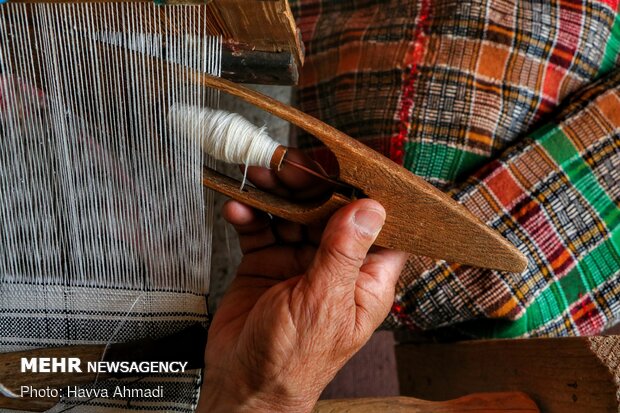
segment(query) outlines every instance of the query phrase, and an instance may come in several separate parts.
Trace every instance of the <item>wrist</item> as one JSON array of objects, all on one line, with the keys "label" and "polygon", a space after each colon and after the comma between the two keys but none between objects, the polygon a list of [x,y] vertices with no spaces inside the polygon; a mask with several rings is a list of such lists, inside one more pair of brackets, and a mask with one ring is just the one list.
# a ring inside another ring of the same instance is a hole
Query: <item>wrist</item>
[{"label": "wrist", "polygon": [[262,391],[251,388],[245,384],[243,380],[236,380],[228,373],[214,374],[207,371],[202,385],[196,413],[203,413],[234,412],[238,413],[251,412],[255,413],[272,412],[310,412],[316,403],[317,398],[298,397],[302,395],[287,395],[283,389],[264,390]]}]

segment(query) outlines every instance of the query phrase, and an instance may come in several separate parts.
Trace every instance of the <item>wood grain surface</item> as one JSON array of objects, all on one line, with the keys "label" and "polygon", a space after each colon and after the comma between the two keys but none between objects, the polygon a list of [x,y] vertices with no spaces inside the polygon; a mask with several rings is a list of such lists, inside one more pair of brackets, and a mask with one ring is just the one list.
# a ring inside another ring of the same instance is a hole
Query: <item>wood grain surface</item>
[{"label": "wood grain surface", "polygon": [[403,413],[525,413],[534,413],[540,411],[532,400],[525,394],[518,392],[474,394],[448,401],[435,402],[405,397],[379,398],[368,398],[319,401],[312,413],[371,413],[380,412]]},{"label": "wood grain surface", "polygon": [[446,400],[476,392],[523,391],[535,401],[544,413],[571,413],[618,412],[617,386],[608,366],[602,363],[592,351],[587,337],[575,338],[492,340],[466,342],[450,344],[406,344],[397,346],[396,350],[401,394],[433,400]]},{"label": "wood grain surface", "polygon": [[[36,389],[44,389],[48,387],[52,389],[58,389],[72,385],[81,385],[93,382],[98,374],[87,372],[85,368],[82,373],[21,373],[21,358],[43,357],[62,358],[79,357],[84,365],[89,362],[101,361],[105,345],[96,346],[73,346],[32,350],[0,354],[0,384],[15,394],[20,395],[20,389],[22,385],[31,386]],[[60,397],[52,398],[39,397],[35,398],[25,397],[16,399],[0,396],[0,408],[6,408],[36,411],[45,411],[58,403]],[[103,380],[110,376],[105,374],[100,374],[98,379]]]}]

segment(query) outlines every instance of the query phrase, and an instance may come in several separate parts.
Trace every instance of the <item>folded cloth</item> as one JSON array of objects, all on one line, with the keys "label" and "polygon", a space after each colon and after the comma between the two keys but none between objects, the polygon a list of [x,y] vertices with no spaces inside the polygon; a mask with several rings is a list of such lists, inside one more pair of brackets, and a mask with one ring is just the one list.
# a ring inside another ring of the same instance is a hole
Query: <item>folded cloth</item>
[{"label": "folded cloth", "polygon": [[[299,102],[302,109],[322,119],[396,161],[452,195],[483,220],[502,233],[528,256],[531,264],[525,274],[510,274],[463,267],[413,256],[402,274],[389,323],[427,329],[491,317],[498,320],[475,321],[459,327],[477,336],[563,335],[597,333],[620,317],[620,309],[613,285],[620,276],[618,205],[620,196],[618,118],[620,111],[617,68],[620,45],[620,21],[617,1],[553,2],[521,1],[451,1],[443,0],[346,2],[307,0],[293,4],[308,53],[300,81]],[[330,168],[330,157],[302,134],[299,142]]]},{"label": "folded cloth", "polygon": [[448,264],[418,257],[411,257],[401,279],[392,318],[395,322],[428,328],[470,320],[481,317],[510,319],[514,321],[478,322],[459,327],[475,335],[495,337],[595,334],[612,325],[620,318],[620,157],[620,70],[593,84],[568,105],[556,122],[551,122],[540,128],[450,192],[460,202],[489,225],[501,233],[527,255],[530,262],[527,270],[520,275]]}]

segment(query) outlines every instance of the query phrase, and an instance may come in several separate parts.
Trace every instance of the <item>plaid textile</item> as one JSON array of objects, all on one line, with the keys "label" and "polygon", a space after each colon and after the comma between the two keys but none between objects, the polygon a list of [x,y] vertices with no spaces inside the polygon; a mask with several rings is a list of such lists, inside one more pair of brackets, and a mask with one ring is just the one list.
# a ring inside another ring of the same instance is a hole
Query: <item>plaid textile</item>
[{"label": "plaid textile", "polygon": [[[512,242],[529,257],[530,265],[524,274],[512,274],[434,262],[418,257],[410,258],[397,298],[393,317],[404,323],[427,328],[485,316],[491,318],[510,318],[514,322],[480,323],[460,327],[477,335],[506,337],[547,335],[594,334],[613,324],[620,316],[620,208],[620,71],[593,85],[567,107],[557,124],[551,123],[539,129],[457,188],[451,191],[453,197]],[[420,278],[412,279],[412,274],[421,274]]]},{"label": "plaid textile", "polygon": [[[531,265],[525,274],[509,274],[462,267],[413,256],[402,276],[390,321],[394,324],[427,329],[488,317],[505,320],[478,321],[461,327],[475,335],[502,336],[587,334],[598,332],[620,317],[620,307],[614,287],[620,268],[618,217],[620,151],[618,147],[619,75],[613,74],[595,84],[596,79],[616,69],[620,47],[620,21],[617,1],[558,2],[508,1],[331,2],[305,1],[295,7],[308,52],[298,97],[301,108],[353,136],[448,192],[527,254]],[[329,164],[328,155],[302,135],[299,143],[313,151],[319,160]],[[557,121],[545,124],[569,98],[573,102],[561,111]]]}]

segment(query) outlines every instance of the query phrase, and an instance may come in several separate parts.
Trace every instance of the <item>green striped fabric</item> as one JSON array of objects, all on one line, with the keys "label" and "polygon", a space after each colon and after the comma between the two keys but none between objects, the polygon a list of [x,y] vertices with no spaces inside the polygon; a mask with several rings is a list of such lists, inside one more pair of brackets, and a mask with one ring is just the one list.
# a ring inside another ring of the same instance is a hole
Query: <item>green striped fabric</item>
[{"label": "green striped fabric", "polygon": [[[453,196],[479,216],[483,215],[489,225],[499,230],[530,258],[529,269],[523,274],[509,274],[432,262],[418,257],[410,259],[408,271],[421,274],[420,280],[401,287],[392,317],[393,322],[424,328],[454,324],[443,320],[447,314],[462,315],[464,305],[481,312],[485,320],[458,320],[461,332],[480,337],[502,337],[595,334],[614,324],[620,315],[620,70],[595,83],[574,100],[557,121],[543,126],[467,182],[452,191]],[[468,284],[472,278],[490,284],[483,301]],[[434,302],[444,300],[442,307],[421,307],[419,303]],[[459,295],[459,300],[445,300],[446,291]]]},{"label": "green striped fabric", "polygon": [[[401,277],[388,325],[427,329],[450,326],[475,336],[494,337],[595,334],[620,319],[618,219],[620,214],[619,84],[620,23],[618,0],[551,1],[517,0],[395,0],[371,1],[301,0],[292,3],[308,54],[300,79],[299,107],[320,118],[387,156],[450,194],[524,252],[531,263],[524,274],[511,274],[465,267],[422,257],[411,257]],[[298,142],[329,169],[334,157],[301,133]]]}]

